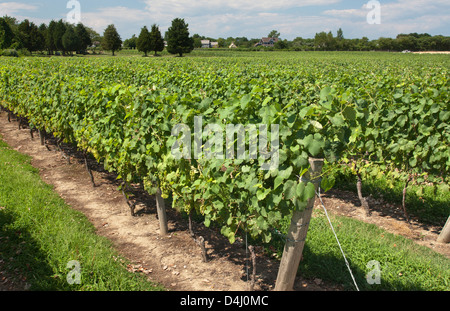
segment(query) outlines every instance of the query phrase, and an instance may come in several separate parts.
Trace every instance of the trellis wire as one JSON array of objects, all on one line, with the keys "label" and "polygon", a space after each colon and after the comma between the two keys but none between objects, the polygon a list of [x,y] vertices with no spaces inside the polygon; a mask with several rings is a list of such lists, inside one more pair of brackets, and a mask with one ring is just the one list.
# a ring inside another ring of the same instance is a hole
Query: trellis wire
[{"label": "trellis wire", "polygon": [[335,237],[341,252],[345,261],[345,262],[357,291],[359,291],[359,287],[358,287],[356,282],[349,264],[347,260],[345,255],[338,238],[330,219],[321,197],[320,194],[320,186],[318,192],[316,192],[317,196],[318,196],[327,218],[333,233]]},{"label": "trellis wire", "polygon": [[[341,252],[343,256],[344,260],[349,272],[355,287],[357,291],[360,291],[353,274],[344,252],[341,245],[333,226],[320,194],[321,194],[320,191],[321,187],[319,185],[318,189],[318,193],[316,190],[316,195],[317,195],[327,218],[332,231],[334,235]],[[306,240],[296,241],[291,239],[286,235],[283,234],[278,230],[274,228],[271,230],[277,235],[281,237],[286,241],[290,241],[296,243],[305,241]],[[245,237],[246,251],[246,255],[247,283],[248,281],[248,255],[247,234],[247,230],[245,231],[246,235]],[[301,179],[303,181],[304,181],[302,177]],[[306,225],[308,224],[303,224]]]},{"label": "trellis wire", "polygon": [[[331,221],[324,204],[320,195],[320,186],[317,193],[316,191],[316,194],[319,199],[323,209],[327,218],[332,231],[334,235],[341,252],[343,256],[344,260],[357,291],[360,291],[353,274],[349,264],[346,257],[339,240],[333,226]],[[272,232],[273,232],[277,235],[282,238],[286,241],[290,241],[295,243],[299,242],[303,242],[305,240],[299,241],[295,241],[291,239],[287,236],[283,234],[278,230],[273,228]]]}]

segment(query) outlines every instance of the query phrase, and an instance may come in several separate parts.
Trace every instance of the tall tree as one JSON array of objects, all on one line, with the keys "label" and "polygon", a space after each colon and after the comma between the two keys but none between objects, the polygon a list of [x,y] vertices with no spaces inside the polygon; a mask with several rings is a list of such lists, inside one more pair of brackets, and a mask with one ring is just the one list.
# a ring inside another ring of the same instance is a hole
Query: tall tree
[{"label": "tall tree", "polygon": [[143,52],[144,52],[145,56],[147,56],[147,53],[151,51],[152,49],[150,33],[145,25],[141,30],[140,34],[136,42],[136,44],[138,51]]},{"label": "tall tree", "polygon": [[79,37],[75,31],[73,26],[72,25],[68,25],[65,33],[62,38],[62,42],[65,50],[66,51],[70,52],[71,55],[73,55],[73,51],[79,51],[81,48],[81,41]]},{"label": "tall tree", "polygon": [[11,27],[5,18],[0,18],[0,49],[5,49],[10,47],[13,42],[14,37],[14,33]]},{"label": "tall tree", "polygon": [[272,30],[268,35],[269,38],[279,38],[280,36],[280,32],[279,32],[276,30]]},{"label": "tall tree", "polygon": [[217,41],[218,43],[219,48],[229,47],[228,46],[230,45],[226,45],[226,42],[224,38],[219,37]]},{"label": "tall tree", "polygon": [[275,48],[278,49],[285,49],[289,48],[288,41],[286,40],[278,40],[274,45]]},{"label": "tall tree", "polygon": [[55,39],[55,32],[57,24],[58,23],[53,20],[51,20],[47,28],[46,37],[45,39],[46,43],[46,47],[49,53],[49,55],[52,55],[57,49],[56,50]]},{"label": "tall tree", "polygon": [[325,32],[315,33],[314,43],[315,47],[319,49],[320,50],[325,50],[327,47],[327,35]]},{"label": "tall tree", "polygon": [[85,26],[85,28],[89,34],[89,36],[92,42],[93,45],[95,41],[101,41],[102,38],[99,33],[98,33],[93,29],[87,26]]},{"label": "tall tree", "polygon": [[42,23],[39,27],[38,29],[39,33],[39,39],[37,47],[37,50],[42,51],[47,50],[46,41],[47,34],[48,28],[46,24],[44,23]]},{"label": "tall tree", "polygon": [[75,30],[75,34],[78,36],[79,42],[79,47],[77,51],[78,52],[82,53],[86,53],[88,47],[92,45],[92,40],[88,31],[85,26],[81,23],[78,23],[74,30]]},{"label": "tall tree", "polygon": [[149,35],[150,37],[151,47],[151,51],[155,51],[154,52],[155,57],[157,54],[157,52],[162,52],[164,49],[164,40],[158,27],[155,23],[154,25],[153,23],[151,31]]},{"label": "tall tree", "polygon": [[45,40],[39,31],[39,28],[32,22],[26,19],[20,23],[18,28],[20,40],[25,48],[30,52],[36,51],[42,48],[45,44]]},{"label": "tall tree", "polygon": [[342,41],[344,38],[343,32],[341,28],[339,28],[337,32],[337,37],[335,38],[339,41]]},{"label": "tall tree", "polygon": [[171,26],[168,30],[166,34],[167,43],[168,45],[167,49],[169,53],[174,54],[179,54],[180,57],[182,57],[183,53],[190,53],[194,49],[194,45],[193,38],[189,37],[188,23],[187,25],[183,19],[179,18],[175,18],[172,22]]},{"label": "tall tree", "polygon": [[330,50],[335,50],[336,46],[336,41],[331,31],[330,30],[327,34],[327,49]]},{"label": "tall tree", "polygon": [[102,45],[105,50],[109,50],[112,51],[112,55],[114,56],[115,51],[121,50],[120,49],[122,45],[122,41],[121,38],[113,24],[111,24],[106,28],[104,32],[103,41]]},{"label": "tall tree", "polygon": [[130,38],[125,40],[124,43],[123,42],[125,48],[134,49],[138,48],[137,47],[137,39],[138,39],[134,33],[133,36]]},{"label": "tall tree", "polygon": [[62,38],[66,32],[67,28],[67,26],[66,25],[62,19],[60,19],[56,24],[53,34],[53,37],[55,49],[63,52],[64,55],[66,51],[62,41]]}]

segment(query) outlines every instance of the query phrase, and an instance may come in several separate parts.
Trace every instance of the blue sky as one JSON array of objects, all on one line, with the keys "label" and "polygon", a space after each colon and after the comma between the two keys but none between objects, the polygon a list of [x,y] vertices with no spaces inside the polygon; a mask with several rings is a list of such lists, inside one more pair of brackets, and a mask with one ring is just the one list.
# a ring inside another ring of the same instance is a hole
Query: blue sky
[{"label": "blue sky", "polygon": [[[281,38],[291,40],[296,37],[313,38],[316,32],[331,31],[336,35],[336,31],[341,27],[346,38],[360,38],[365,36],[372,40],[381,37],[395,37],[398,33],[425,32],[435,35],[450,35],[450,0],[378,0],[380,7],[380,24],[367,23],[367,17],[375,7],[368,6],[369,0],[360,1],[322,0],[162,0],[78,0],[81,8],[81,22],[102,34],[108,24],[115,24],[122,38],[127,39],[134,34],[139,35],[141,27],[157,23],[163,33],[168,29],[172,20],[177,17],[184,18],[189,25],[190,32],[215,38],[239,37],[258,38],[265,36],[274,28],[281,33]],[[22,20],[26,18],[38,24],[66,18],[71,9],[67,7],[69,0],[12,0],[10,1],[0,1],[0,16],[9,15]]]}]

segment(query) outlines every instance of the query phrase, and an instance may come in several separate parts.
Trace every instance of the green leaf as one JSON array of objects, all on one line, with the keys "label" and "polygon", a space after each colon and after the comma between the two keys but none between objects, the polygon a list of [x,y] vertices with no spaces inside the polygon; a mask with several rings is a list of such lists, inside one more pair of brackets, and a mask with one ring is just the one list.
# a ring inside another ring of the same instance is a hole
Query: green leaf
[{"label": "green leaf", "polygon": [[224,206],[223,202],[222,202],[218,200],[214,201],[213,204],[214,208],[218,209],[216,210],[221,210]]},{"label": "green leaf", "polygon": [[299,198],[303,197],[305,189],[305,184],[304,182],[300,182],[300,184],[299,182],[296,188],[296,194],[297,198]]},{"label": "green leaf", "polygon": [[211,221],[211,220],[210,216],[206,216],[204,222],[204,223],[206,227],[210,227]]},{"label": "green leaf", "polygon": [[266,242],[266,244],[270,242],[272,238],[272,236],[271,232],[266,232],[268,231],[264,232],[263,233],[263,240],[265,244]]},{"label": "green leaf", "polygon": [[325,146],[325,142],[322,140],[318,140],[316,135],[315,138],[311,141],[308,143],[307,147],[309,152],[312,157],[316,156],[320,154],[322,150]]},{"label": "green leaf", "polygon": [[331,122],[336,126],[342,126],[345,122],[345,121],[342,115],[338,114],[335,115],[335,116],[331,118]]},{"label": "green leaf", "polygon": [[231,232],[228,236],[228,237],[230,244],[234,244],[235,242],[235,236],[234,232]]},{"label": "green leaf", "polygon": [[323,88],[320,93],[320,99],[323,100],[328,100],[328,96],[331,92],[332,91],[331,87],[327,86],[328,87]]},{"label": "green leaf", "polygon": [[296,182],[292,180],[288,180],[284,185],[285,199],[289,200],[295,197],[296,193],[297,182]]},{"label": "green leaf", "polygon": [[279,171],[278,176],[283,178],[284,179],[288,179],[290,177],[293,170],[293,167],[291,166],[283,170],[281,170]]},{"label": "green leaf", "polygon": [[343,111],[342,113],[345,118],[352,121],[356,119],[356,110],[354,108],[350,107],[346,107]]},{"label": "green leaf", "polygon": [[413,169],[417,164],[417,159],[415,157],[411,157],[409,160],[409,164]]},{"label": "green leaf", "polygon": [[284,179],[282,176],[277,176],[274,181],[274,190],[278,188],[280,184],[281,185],[283,183]]},{"label": "green leaf", "polygon": [[268,225],[264,217],[260,216],[257,219],[256,223],[258,227],[262,230],[263,230],[263,231],[268,229]]},{"label": "green leaf", "polygon": [[210,108],[206,110],[206,111],[202,114],[207,115],[211,113],[215,111],[214,110],[211,106]]},{"label": "green leaf", "polygon": [[252,98],[252,96],[248,94],[247,94],[242,97],[240,102],[242,110],[243,109],[245,109],[251,100]]},{"label": "green leaf", "polygon": [[305,188],[304,197],[304,201],[314,198],[315,194],[316,194],[315,189],[315,185],[313,183],[309,182],[308,183]]},{"label": "green leaf", "polygon": [[272,200],[275,205],[279,204],[281,202],[282,198],[283,198],[282,193],[277,193],[279,194],[272,193]]},{"label": "green leaf", "polygon": [[324,176],[321,181],[321,188],[326,192],[331,189],[334,185],[335,184],[335,180],[334,176]]},{"label": "green leaf", "polygon": [[260,201],[265,199],[268,194],[268,192],[269,194],[271,190],[270,188],[268,189],[258,189],[256,195],[257,195],[257,199]]},{"label": "green leaf", "polygon": [[273,98],[269,96],[263,101],[262,106],[263,106],[267,105]]},{"label": "green leaf", "polygon": [[315,196],[315,186],[313,183],[309,182],[306,184],[303,182],[302,182],[297,185],[296,193],[297,195],[297,199],[302,202],[307,202],[307,201]]}]

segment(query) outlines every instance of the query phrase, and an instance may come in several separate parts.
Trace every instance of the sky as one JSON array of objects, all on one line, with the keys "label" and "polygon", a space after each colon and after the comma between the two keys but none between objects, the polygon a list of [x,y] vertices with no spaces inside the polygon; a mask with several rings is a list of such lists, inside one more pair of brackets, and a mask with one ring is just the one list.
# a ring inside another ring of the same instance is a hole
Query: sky
[{"label": "sky", "polygon": [[[130,38],[134,33],[138,36],[142,27],[157,24],[163,34],[169,28],[173,18],[183,18],[189,26],[190,35],[197,34],[213,38],[241,37],[254,38],[266,37],[271,30],[278,30],[281,38],[291,40],[297,37],[314,38],[315,34],[322,31],[331,32],[336,36],[337,29],[341,28],[345,38],[361,38],[365,36],[372,40],[382,37],[395,37],[400,33],[428,33],[432,35],[450,35],[450,0],[366,0],[362,1],[352,0],[348,1],[334,0],[140,0],[31,0],[0,1],[0,16],[7,15],[15,17],[20,21],[27,19],[37,24],[48,23],[52,20],[80,18],[84,25],[91,27],[101,34],[109,24],[114,24],[123,40]],[[72,14],[79,8],[79,15]]]}]

